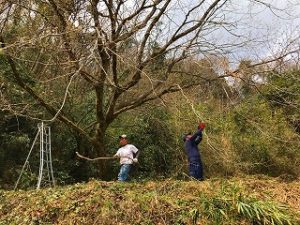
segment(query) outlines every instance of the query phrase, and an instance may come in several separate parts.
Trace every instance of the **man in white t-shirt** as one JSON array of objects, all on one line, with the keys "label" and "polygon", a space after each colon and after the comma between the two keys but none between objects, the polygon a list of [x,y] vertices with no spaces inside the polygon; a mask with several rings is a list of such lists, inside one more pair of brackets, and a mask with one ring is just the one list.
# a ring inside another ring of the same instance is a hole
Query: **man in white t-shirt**
[{"label": "man in white t-shirt", "polygon": [[120,136],[119,135],[120,143],[121,147],[119,148],[117,152],[114,156],[120,158],[120,162],[121,166],[120,171],[118,175],[118,181],[124,181],[128,180],[130,170],[133,164],[133,163],[137,163],[138,161],[139,150],[133,145],[132,144],[128,144],[127,136],[124,134]]}]

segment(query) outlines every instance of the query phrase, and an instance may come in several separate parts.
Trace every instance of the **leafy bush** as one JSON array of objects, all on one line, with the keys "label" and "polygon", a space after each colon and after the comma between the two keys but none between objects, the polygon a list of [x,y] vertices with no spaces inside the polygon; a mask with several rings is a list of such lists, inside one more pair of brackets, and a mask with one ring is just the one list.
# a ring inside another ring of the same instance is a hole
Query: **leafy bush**
[{"label": "leafy bush", "polygon": [[272,111],[268,103],[262,99],[254,97],[255,98],[250,98],[232,111],[232,119],[235,123],[234,132],[232,138],[232,142],[235,148],[235,150],[240,160],[239,162],[243,170],[248,173],[262,173],[274,176],[278,176],[282,174],[290,174],[296,176],[300,176],[299,164],[300,166],[300,152],[299,147],[300,139],[299,137],[288,124],[284,116],[280,110]]},{"label": "leafy bush", "polygon": [[[130,143],[134,144],[140,151],[139,163],[136,168],[133,177],[146,178],[154,178],[156,179],[160,177],[170,176],[176,163],[176,157],[177,151],[175,147],[175,142],[174,131],[172,130],[172,126],[169,126],[168,121],[170,115],[164,108],[157,108],[150,113],[152,114],[147,113],[145,108],[138,112],[122,115],[111,127],[108,132],[108,136],[112,137],[107,144],[107,149],[110,149],[111,153],[109,154],[113,154],[117,151],[118,145],[118,136],[123,133],[127,134]],[[115,165],[114,173],[117,174],[118,165]],[[117,126],[122,122],[123,126]]]}]

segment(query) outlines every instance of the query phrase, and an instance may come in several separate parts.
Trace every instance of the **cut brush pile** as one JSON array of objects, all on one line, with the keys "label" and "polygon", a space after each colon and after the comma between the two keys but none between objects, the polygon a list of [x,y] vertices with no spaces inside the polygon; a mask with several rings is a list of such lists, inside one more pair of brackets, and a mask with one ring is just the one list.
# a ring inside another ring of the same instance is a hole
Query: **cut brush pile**
[{"label": "cut brush pile", "polygon": [[93,180],[85,184],[80,184],[64,187],[35,191],[0,191],[0,224],[65,224],[74,224],[87,225],[98,224],[105,225],[118,224],[122,225],[143,224],[231,224],[300,224],[300,181],[286,182],[276,179],[257,177],[248,177],[246,178],[234,178],[226,180],[220,179],[213,179],[202,182],[192,181],[181,181],[169,180],[156,182],[152,181],[133,183],[106,182]]}]

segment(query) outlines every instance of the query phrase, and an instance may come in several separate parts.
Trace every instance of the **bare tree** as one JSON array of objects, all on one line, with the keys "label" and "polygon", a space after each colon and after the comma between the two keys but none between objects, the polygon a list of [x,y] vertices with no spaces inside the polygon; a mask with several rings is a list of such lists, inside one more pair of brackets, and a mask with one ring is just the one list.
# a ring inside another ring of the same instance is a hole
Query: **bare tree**
[{"label": "bare tree", "polygon": [[[229,0],[192,1],[150,0],[71,0],[38,0],[21,0],[17,1],[3,0],[0,11],[0,38],[2,55],[5,59],[10,70],[10,79],[14,82],[34,100],[26,105],[22,112],[30,116],[30,109],[36,104],[43,107],[49,114],[38,119],[51,121],[58,119],[91,142],[99,156],[105,155],[104,142],[105,133],[109,125],[122,113],[136,108],[147,102],[161,98],[166,94],[183,90],[199,84],[204,79],[192,79],[188,82],[178,78],[187,73],[181,63],[190,59],[191,56],[200,58],[209,55],[223,54],[231,48],[236,48],[245,44],[245,39],[229,42],[214,42],[213,33],[217,30],[233,37],[237,37],[233,30],[237,21],[227,20],[228,6],[232,4]],[[72,104],[78,104],[88,102],[84,107],[83,112],[73,112]],[[249,1],[258,4],[271,7],[263,1]],[[15,112],[19,109],[15,106],[11,106]],[[219,79],[232,75],[224,74]],[[89,113],[94,113],[87,120]],[[215,75],[212,80],[216,79]]]}]

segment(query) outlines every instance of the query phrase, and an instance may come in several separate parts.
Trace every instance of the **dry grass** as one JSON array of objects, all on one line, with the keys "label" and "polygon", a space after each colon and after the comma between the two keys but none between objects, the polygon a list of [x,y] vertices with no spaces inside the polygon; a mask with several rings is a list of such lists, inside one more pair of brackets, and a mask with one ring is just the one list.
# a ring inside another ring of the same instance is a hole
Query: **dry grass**
[{"label": "dry grass", "polygon": [[272,199],[283,204],[287,205],[296,211],[300,212],[300,180],[295,180],[286,182],[279,178],[270,179],[265,176],[257,176],[255,177],[248,177],[241,180],[237,179],[234,179],[235,182],[238,182],[246,188],[250,192],[251,192],[261,199],[267,198]]},{"label": "dry grass", "polygon": [[[136,183],[127,183],[105,182],[93,180],[85,184],[80,184],[59,188],[36,191],[0,192],[0,224],[58,224],[85,224],[89,225],[96,224],[106,225],[117,224],[121,225],[130,224],[229,224],[272,224],[270,220],[275,219],[274,224],[299,224],[299,215],[300,193],[300,180],[287,183],[279,180],[262,177],[247,177],[245,178],[233,178],[228,180],[220,179],[214,179],[202,182],[192,181],[180,181],[168,180],[157,182],[152,181]],[[239,206],[247,206],[245,208]]]}]

